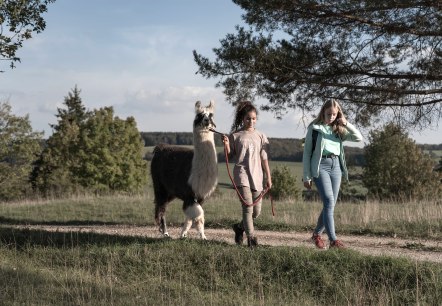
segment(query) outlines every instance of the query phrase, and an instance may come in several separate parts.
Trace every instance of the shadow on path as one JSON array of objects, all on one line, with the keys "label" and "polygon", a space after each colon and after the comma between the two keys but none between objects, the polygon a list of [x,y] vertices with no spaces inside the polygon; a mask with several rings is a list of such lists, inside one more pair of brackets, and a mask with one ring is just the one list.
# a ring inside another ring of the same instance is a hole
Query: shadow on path
[{"label": "shadow on path", "polygon": [[102,246],[139,244],[148,244],[163,243],[165,239],[152,238],[146,237],[125,236],[108,234],[103,234],[88,232],[56,232],[34,229],[19,229],[15,228],[1,227],[0,230],[0,245],[2,244],[12,248],[26,248],[32,246],[43,246],[61,248],[72,248],[82,246],[92,246],[90,245]]},{"label": "shadow on path", "polygon": [[68,226],[72,226],[72,225],[76,226],[106,225],[123,225],[127,223],[110,222],[106,222],[95,220],[77,220],[55,221],[38,221],[30,219],[18,219],[8,218],[0,216],[0,224],[7,225],[49,225]]}]

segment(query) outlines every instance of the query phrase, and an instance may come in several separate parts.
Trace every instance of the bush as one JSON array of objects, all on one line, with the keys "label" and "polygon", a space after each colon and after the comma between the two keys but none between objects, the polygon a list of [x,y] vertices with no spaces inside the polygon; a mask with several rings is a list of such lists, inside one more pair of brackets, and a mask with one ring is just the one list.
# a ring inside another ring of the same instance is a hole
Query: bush
[{"label": "bush", "polygon": [[432,198],[439,198],[441,193],[440,173],[433,171],[435,164],[434,160],[427,154],[426,155],[404,131],[398,126],[394,124],[387,124],[383,130],[370,132],[370,144],[365,147],[366,165],[364,169],[363,179],[364,185],[368,188],[369,195],[384,199],[401,200],[405,198],[409,199]]},{"label": "bush", "polygon": [[20,199],[32,193],[32,189],[29,180],[29,175],[32,170],[33,163],[38,155],[41,151],[41,145],[42,133],[33,131],[31,125],[28,115],[24,117],[15,116],[11,112],[11,106],[7,103],[0,103],[0,201],[6,201]]},{"label": "bush", "polygon": [[296,199],[300,197],[301,192],[297,186],[296,179],[290,172],[289,168],[286,166],[281,167],[276,167],[272,172],[272,179],[273,185],[271,190],[271,194],[274,199],[279,200],[290,198],[296,198]]}]

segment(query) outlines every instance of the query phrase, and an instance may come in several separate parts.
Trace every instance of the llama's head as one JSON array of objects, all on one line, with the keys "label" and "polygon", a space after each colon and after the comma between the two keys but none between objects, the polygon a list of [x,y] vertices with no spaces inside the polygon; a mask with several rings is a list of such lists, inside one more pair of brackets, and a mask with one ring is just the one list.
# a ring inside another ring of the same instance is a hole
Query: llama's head
[{"label": "llama's head", "polygon": [[214,102],[215,101],[211,100],[208,106],[204,107],[202,106],[200,101],[197,101],[195,105],[195,112],[196,114],[193,125],[194,129],[197,128],[208,130],[212,128],[215,128],[216,126],[213,120],[214,108]]}]

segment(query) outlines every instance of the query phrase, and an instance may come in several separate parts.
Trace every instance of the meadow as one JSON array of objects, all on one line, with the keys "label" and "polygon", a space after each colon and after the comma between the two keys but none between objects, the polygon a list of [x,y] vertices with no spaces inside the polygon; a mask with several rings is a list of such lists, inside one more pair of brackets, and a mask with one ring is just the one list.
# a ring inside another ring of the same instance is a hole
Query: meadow
[{"label": "meadow", "polygon": [[[19,224],[92,225],[153,225],[153,199],[150,184],[143,195],[111,195],[107,196],[79,195],[64,199],[40,199],[0,204],[0,305],[7,305],[230,305],[372,305],[434,305],[442,300],[442,265],[428,262],[363,255],[350,249],[319,251],[313,248],[261,246],[254,250],[212,240],[204,241],[196,239],[159,239],[79,232],[66,233],[14,228]],[[435,201],[399,203],[366,202],[340,202],[336,210],[336,227],[339,234],[415,237],[442,241],[442,203]],[[275,217],[271,213],[270,200],[264,199],[262,214],[256,224],[257,229],[278,231],[295,230],[310,235],[321,207],[320,203],[291,199],[275,202]],[[224,164],[220,164],[220,183],[214,195],[205,204],[206,228],[228,228],[240,218],[240,208],[235,193],[231,188]],[[173,201],[168,208],[168,224],[179,226],[184,219],[179,201]],[[289,166],[300,181],[300,164],[281,164]]]}]

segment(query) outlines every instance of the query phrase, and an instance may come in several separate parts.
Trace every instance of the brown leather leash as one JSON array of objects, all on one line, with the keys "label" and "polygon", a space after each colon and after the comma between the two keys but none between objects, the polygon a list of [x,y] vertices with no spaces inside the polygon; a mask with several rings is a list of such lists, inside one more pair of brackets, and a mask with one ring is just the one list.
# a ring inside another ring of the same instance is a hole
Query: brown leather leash
[{"label": "brown leather leash", "polygon": [[[224,150],[226,163],[227,170],[229,177],[242,204],[246,206],[254,206],[258,204],[261,200],[267,193],[270,199],[271,203],[272,215],[275,216],[275,213],[273,199],[270,193],[267,192],[271,191],[270,190],[267,186],[260,194],[253,202],[254,203],[247,203],[247,202],[243,197],[239,191],[234,181],[230,171],[228,155],[227,151],[226,146],[224,146]],[[212,128],[209,129],[209,130],[220,135],[224,136],[226,135],[222,133],[217,131]]]}]

